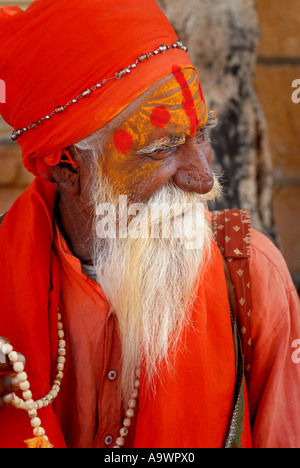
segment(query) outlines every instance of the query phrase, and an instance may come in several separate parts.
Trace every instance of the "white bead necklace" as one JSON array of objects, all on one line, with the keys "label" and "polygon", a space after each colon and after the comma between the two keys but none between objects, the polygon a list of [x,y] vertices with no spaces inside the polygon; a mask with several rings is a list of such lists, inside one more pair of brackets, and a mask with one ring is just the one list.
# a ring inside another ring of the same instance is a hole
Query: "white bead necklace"
[{"label": "white bead necklace", "polygon": [[125,442],[125,437],[129,434],[129,429],[127,429],[131,426],[135,413],[135,409],[137,406],[137,400],[139,395],[140,379],[140,368],[136,372],[136,376],[134,384],[134,389],[128,402],[127,409],[125,414],[125,418],[123,421],[123,425],[119,432],[120,436],[116,440],[116,445],[112,448],[119,448],[123,447]]},{"label": "white bead necklace", "polygon": [[[57,325],[58,339],[57,372],[51,389],[46,396],[34,402],[27,375],[24,369],[24,364],[18,360],[18,353],[14,351],[12,345],[8,343],[4,343],[0,341],[0,351],[7,356],[11,363],[19,381],[19,386],[22,391],[23,400],[14,393],[14,398],[11,402],[11,405],[18,409],[22,409],[27,411],[33,431],[34,438],[24,441],[29,448],[52,448],[53,446],[49,441],[41,422],[37,415],[38,410],[51,404],[57,396],[60,390],[61,382],[64,376],[63,372],[66,359],[66,342],[64,339],[64,334],[61,314],[58,311],[58,321]],[[127,436],[135,414],[135,409],[137,406],[137,400],[139,395],[140,377],[140,369],[137,369],[134,385],[134,389],[128,402],[125,418],[116,441],[114,448],[120,448],[124,446],[126,436]]]},{"label": "white bead necklace", "polygon": [[41,425],[41,421],[37,415],[37,411],[42,408],[47,406],[54,401],[60,391],[60,387],[63,376],[63,372],[64,368],[66,351],[66,341],[62,338],[64,338],[63,324],[61,320],[61,314],[58,312],[58,322],[57,326],[58,336],[58,346],[57,367],[57,371],[52,388],[46,396],[34,402],[27,375],[24,369],[24,364],[18,360],[18,354],[13,349],[11,344],[0,342],[0,349],[9,359],[11,363],[19,381],[19,386],[22,391],[23,399],[14,394],[14,398],[10,404],[16,408],[27,411],[35,438],[25,441],[25,442],[29,448],[49,448],[53,447],[49,441],[44,429]]}]

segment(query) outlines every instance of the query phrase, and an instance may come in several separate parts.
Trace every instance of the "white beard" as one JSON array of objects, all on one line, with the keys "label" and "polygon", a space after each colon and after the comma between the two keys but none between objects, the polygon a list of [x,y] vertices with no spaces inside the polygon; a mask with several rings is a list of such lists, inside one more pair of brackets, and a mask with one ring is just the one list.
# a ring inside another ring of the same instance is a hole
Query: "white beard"
[{"label": "white beard", "polygon": [[[204,196],[183,191],[175,186],[167,185],[153,195],[135,219],[144,235],[134,239],[129,235],[125,238],[99,239],[95,246],[94,264],[97,269],[97,279],[117,315],[122,351],[120,389],[122,397],[126,403],[132,392],[136,369],[142,365],[145,370],[146,382],[151,390],[155,391],[154,378],[158,378],[161,365],[165,363],[172,369],[172,363],[169,359],[170,354],[176,350],[183,331],[189,322],[191,310],[201,275],[210,256],[211,235],[210,226],[205,217],[190,218],[188,229],[198,233],[202,241],[197,248],[186,248],[186,238],[176,238],[171,230],[169,238],[146,238],[153,223],[161,235],[162,228],[159,222],[160,216],[156,209],[163,204],[164,208],[161,219],[162,223],[170,214],[171,209],[176,202],[176,214],[171,217],[171,221],[180,217],[187,203],[205,203],[219,194],[219,184],[216,179],[214,191]],[[100,203],[112,203],[117,208],[119,200],[108,180],[100,173],[95,201],[97,208]],[[116,221],[112,213],[113,219],[106,218],[107,223]],[[99,217],[95,217],[95,224],[99,223]],[[151,213],[151,224],[149,220],[149,213]]]}]

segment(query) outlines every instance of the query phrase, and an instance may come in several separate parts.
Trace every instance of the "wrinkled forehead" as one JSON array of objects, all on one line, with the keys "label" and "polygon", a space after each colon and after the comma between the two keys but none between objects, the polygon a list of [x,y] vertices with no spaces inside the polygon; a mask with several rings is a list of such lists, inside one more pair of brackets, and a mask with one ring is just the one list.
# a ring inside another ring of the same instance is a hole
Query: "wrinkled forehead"
[{"label": "wrinkled forehead", "polygon": [[173,67],[173,74],[167,78],[165,82],[158,84],[151,94],[145,99],[141,106],[140,112],[144,114],[146,118],[150,118],[151,123],[154,127],[163,128],[169,123],[185,127],[191,134],[195,133],[201,120],[205,118],[205,105],[201,88],[196,72],[192,68],[180,70],[180,67]]},{"label": "wrinkled forehead", "polygon": [[133,146],[135,142],[141,145],[146,144],[148,139],[155,136],[155,134],[170,133],[183,133],[194,136],[200,126],[204,124],[207,118],[207,109],[204,100],[200,84],[196,73],[193,68],[182,69],[177,66],[172,68],[173,73],[163,80],[153,86],[142,96],[137,99],[128,109],[123,120],[119,119],[120,124],[115,128],[114,135],[115,146],[119,149],[125,145],[126,140],[128,144],[128,149]]}]

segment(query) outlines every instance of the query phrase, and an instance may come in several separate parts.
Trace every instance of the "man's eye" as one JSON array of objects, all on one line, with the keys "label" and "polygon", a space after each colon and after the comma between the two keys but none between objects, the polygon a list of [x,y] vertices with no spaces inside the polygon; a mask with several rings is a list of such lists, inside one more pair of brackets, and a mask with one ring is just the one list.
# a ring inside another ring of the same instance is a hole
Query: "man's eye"
[{"label": "man's eye", "polygon": [[139,154],[144,155],[153,159],[157,160],[164,159],[173,154],[176,149],[181,145],[185,143],[185,136],[175,136],[173,137],[167,137],[162,141],[158,141],[157,143],[139,151],[138,152]]},{"label": "man's eye", "polygon": [[147,157],[148,156],[156,160],[164,159],[169,156],[173,154],[175,149],[176,149],[176,146],[163,146],[148,153]]}]

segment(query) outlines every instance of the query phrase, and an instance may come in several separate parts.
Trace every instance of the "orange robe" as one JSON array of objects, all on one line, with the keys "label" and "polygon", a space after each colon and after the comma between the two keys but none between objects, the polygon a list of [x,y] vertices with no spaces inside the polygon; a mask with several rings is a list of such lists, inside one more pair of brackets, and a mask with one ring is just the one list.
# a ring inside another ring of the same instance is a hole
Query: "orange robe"
[{"label": "orange robe", "polygon": [[[43,426],[55,447],[84,446],[111,447],[109,436],[116,437],[122,421],[122,415],[116,399],[118,372],[119,350],[116,318],[111,312],[99,286],[85,275],[78,260],[72,256],[59,232],[53,229],[54,208],[56,193],[52,185],[37,178],[7,214],[0,232],[0,261],[1,269],[0,294],[0,334],[9,337],[15,349],[27,356],[26,368],[35,400],[48,393],[55,368],[57,345],[56,327],[58,306],[62,306],[68,346],[66,370],[61,392],[55,404],[39,411]],[[145,394],[142,380],[136,430],[131,432],[128,444],[137,447],[224,447],[232,412],[235,374],[233,345],[225,279],[219,252],[215,247],[215,256],[199,289],[198,299],[193,316],[195,327],[186,333],[185,342],[175,361],[175,374],[165,373],[154,400]],[[300,446],[298,429],[300,368],[291,359],[291,340],[300,336],[299,301],[281,256],[265,237],[254,231],[251,249],[251,260],[253,296],[253,320],[254,352],[252,376],[249,387],[250,413],[254,446]],[[23,440],[32,437],[28,416],[22,411],[9,407],[1,411],[0,447],[24,447]],[[241,442],[243,447],[251,446],[249,421],[246,414],[244,436]],[[86,427],[78,436],[78,429],[84,420]],[[276,353],[277,347],[286,354]],[[291,378],[294,385],[289,385]]]},{"label": "orange robe", "polygon": [[[136,434],[131,429],[125,443],[139,447],[224,447],[232,414],[235,377],[235,364],[230,315],[220,254],[216,248],[216,256],[205,276],[205,280],[199,291],[193,315],[193,329],[187,332],[174,364],[174,375],[164,372],[162,382],[157,382],[157,392],[154,400],[146,395],[142,385],[140,395]],[[67,357],[66,370],[61,394],[53,405],[69,447],[112,447],[122,425],[122,413],[118,401],[118,380],[121,351],[116,318],[111,311],[99,286],[82,271],[80,261],[72,255],[66,243],[56,226],[54,240],[54,248],[58,256],[61,269],[61,309],[64,319],[67,341],[71,350]],[[215,284],[219,289],[219,294],[215,295]]]}]

